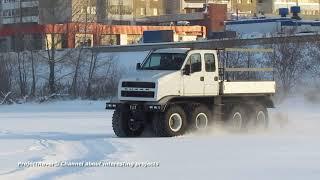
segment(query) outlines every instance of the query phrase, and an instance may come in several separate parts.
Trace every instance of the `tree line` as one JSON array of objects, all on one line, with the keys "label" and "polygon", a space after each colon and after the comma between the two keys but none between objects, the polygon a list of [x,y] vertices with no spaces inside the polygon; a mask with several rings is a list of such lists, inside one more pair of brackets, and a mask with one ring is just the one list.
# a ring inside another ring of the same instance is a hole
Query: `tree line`
[{"label": "tree line", "polygon": [[46,51],[35,51],[9,52],[0,54],[0,104],[12,103],[21,101],[36,100],[42,101],[47,99],[60,97],[77,98],[79,97],[92,99],[103,98],[108,98],[116,94],[118,82],[122,75],[126,73],[127,69],[119,65],[118,57],[108,54],[98,54],[89,49],[78,48],[74,49],[60,51],[55,51],[55,56],[54,61]]}]

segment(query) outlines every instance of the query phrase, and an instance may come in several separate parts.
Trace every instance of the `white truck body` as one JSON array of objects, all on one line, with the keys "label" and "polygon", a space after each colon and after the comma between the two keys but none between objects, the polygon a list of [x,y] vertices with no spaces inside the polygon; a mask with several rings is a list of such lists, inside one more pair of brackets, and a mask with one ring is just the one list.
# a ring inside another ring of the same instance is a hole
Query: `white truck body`
[{"label": "white truck body", "polygon": [[[128,75],[120,80],[118,91],[118,100],[106,104],[106,109],[115,109],[112,121],[113,130],[118,137],[136,137],[141,135],[145,128],[151,127],[156,136],[169,137],[183,135],[189,127],[194,130],[203,130],[216,122],[223,121],[231,128],[237,130],[245,129],[252,124],[256,127],[267,127],[268,119],[267,108],[274,108],[271,96],[274,94],[276,89],[274,81],[231,81],[225,80],[225,72],[243,72],[242,68],[231,69],[231,68],[219,67],[217,51],[213,50],[202,50],[176,49],[172,49],[164,49],[153,51],[147,57],[142,64],[137,64],[137,72]],[[260,68],[244,68],[244,71],[260,71]],[[262,71],[269,71],[267,67]]]}]

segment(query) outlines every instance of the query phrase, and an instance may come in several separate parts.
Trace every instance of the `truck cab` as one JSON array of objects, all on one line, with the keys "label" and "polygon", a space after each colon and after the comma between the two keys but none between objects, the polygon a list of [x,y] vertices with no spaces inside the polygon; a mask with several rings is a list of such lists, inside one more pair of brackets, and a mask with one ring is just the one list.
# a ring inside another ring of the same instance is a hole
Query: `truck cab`
[{"label": "truck cab", "polygon": [[119,84],[119,101],[158,101],[167,96],[217,96],[219,93],[219,85],[218,62],[216,51],[212,51],[181,49],[163,49],[152,52],[144,61],[141,65],[139,64],[136,72],[122,79]]},{"label": "truck cab", "polygon": [[[138,136],[142,133],[149,123],[151,123],[155,134],[159,136],[175,136],[184,134],[189,129],[207,129],[213,122],[220,121],[232,122],[236,129],[241,129],[245,127],[249,124],[249,119],[261,119],[262,126],[266,127],[267,121],[267,108],[274,106],[270,98],[275,92],[275,81],[256,81],[230,82],[219,76],[219,70],[226,67],[219,67],[219,62],[217,50],[205,50],[201,49],[197,50],[182,48],[172,48],[170,49],[162,49],[151,51],[142,63],[137,64],[137,71],[121,79],[119,83],[117,100],[106,104],[108,109],[114,109],[113,126],[116,135],[120,137]],[[253,115],[246,115],[250,111],[254,111]],[[260,112],[259,118],[257,117]]]}]

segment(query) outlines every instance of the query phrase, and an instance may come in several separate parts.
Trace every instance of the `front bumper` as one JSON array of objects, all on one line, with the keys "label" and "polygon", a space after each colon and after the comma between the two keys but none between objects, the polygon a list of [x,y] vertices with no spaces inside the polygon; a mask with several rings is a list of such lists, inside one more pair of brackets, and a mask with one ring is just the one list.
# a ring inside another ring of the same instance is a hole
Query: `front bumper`
[{"label": "front bumper", "polygon": [[161,112],[165,111],[166,107],[166,105],[164,105],[156,103],[150,103],[146,102],[148,103],[106,103],[106,109],[109,110],[114,110],[118,108],[123,108],[127,109],[131,111],[142,112]]}]

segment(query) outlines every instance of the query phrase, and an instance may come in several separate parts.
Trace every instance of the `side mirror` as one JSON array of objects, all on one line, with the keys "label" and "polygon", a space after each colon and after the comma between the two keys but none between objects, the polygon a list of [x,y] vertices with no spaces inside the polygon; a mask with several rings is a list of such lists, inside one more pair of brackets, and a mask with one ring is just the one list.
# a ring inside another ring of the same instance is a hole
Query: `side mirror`
[{"label": "side mirror", "polygon": [[190,65],[185,65],[184,69],[183,70],[183,75],[190,75]]},{"label": "side mirror", "polygon": [[141,63],[137,63],[136,66],[136,70],[140,70],[141,68]]}]

